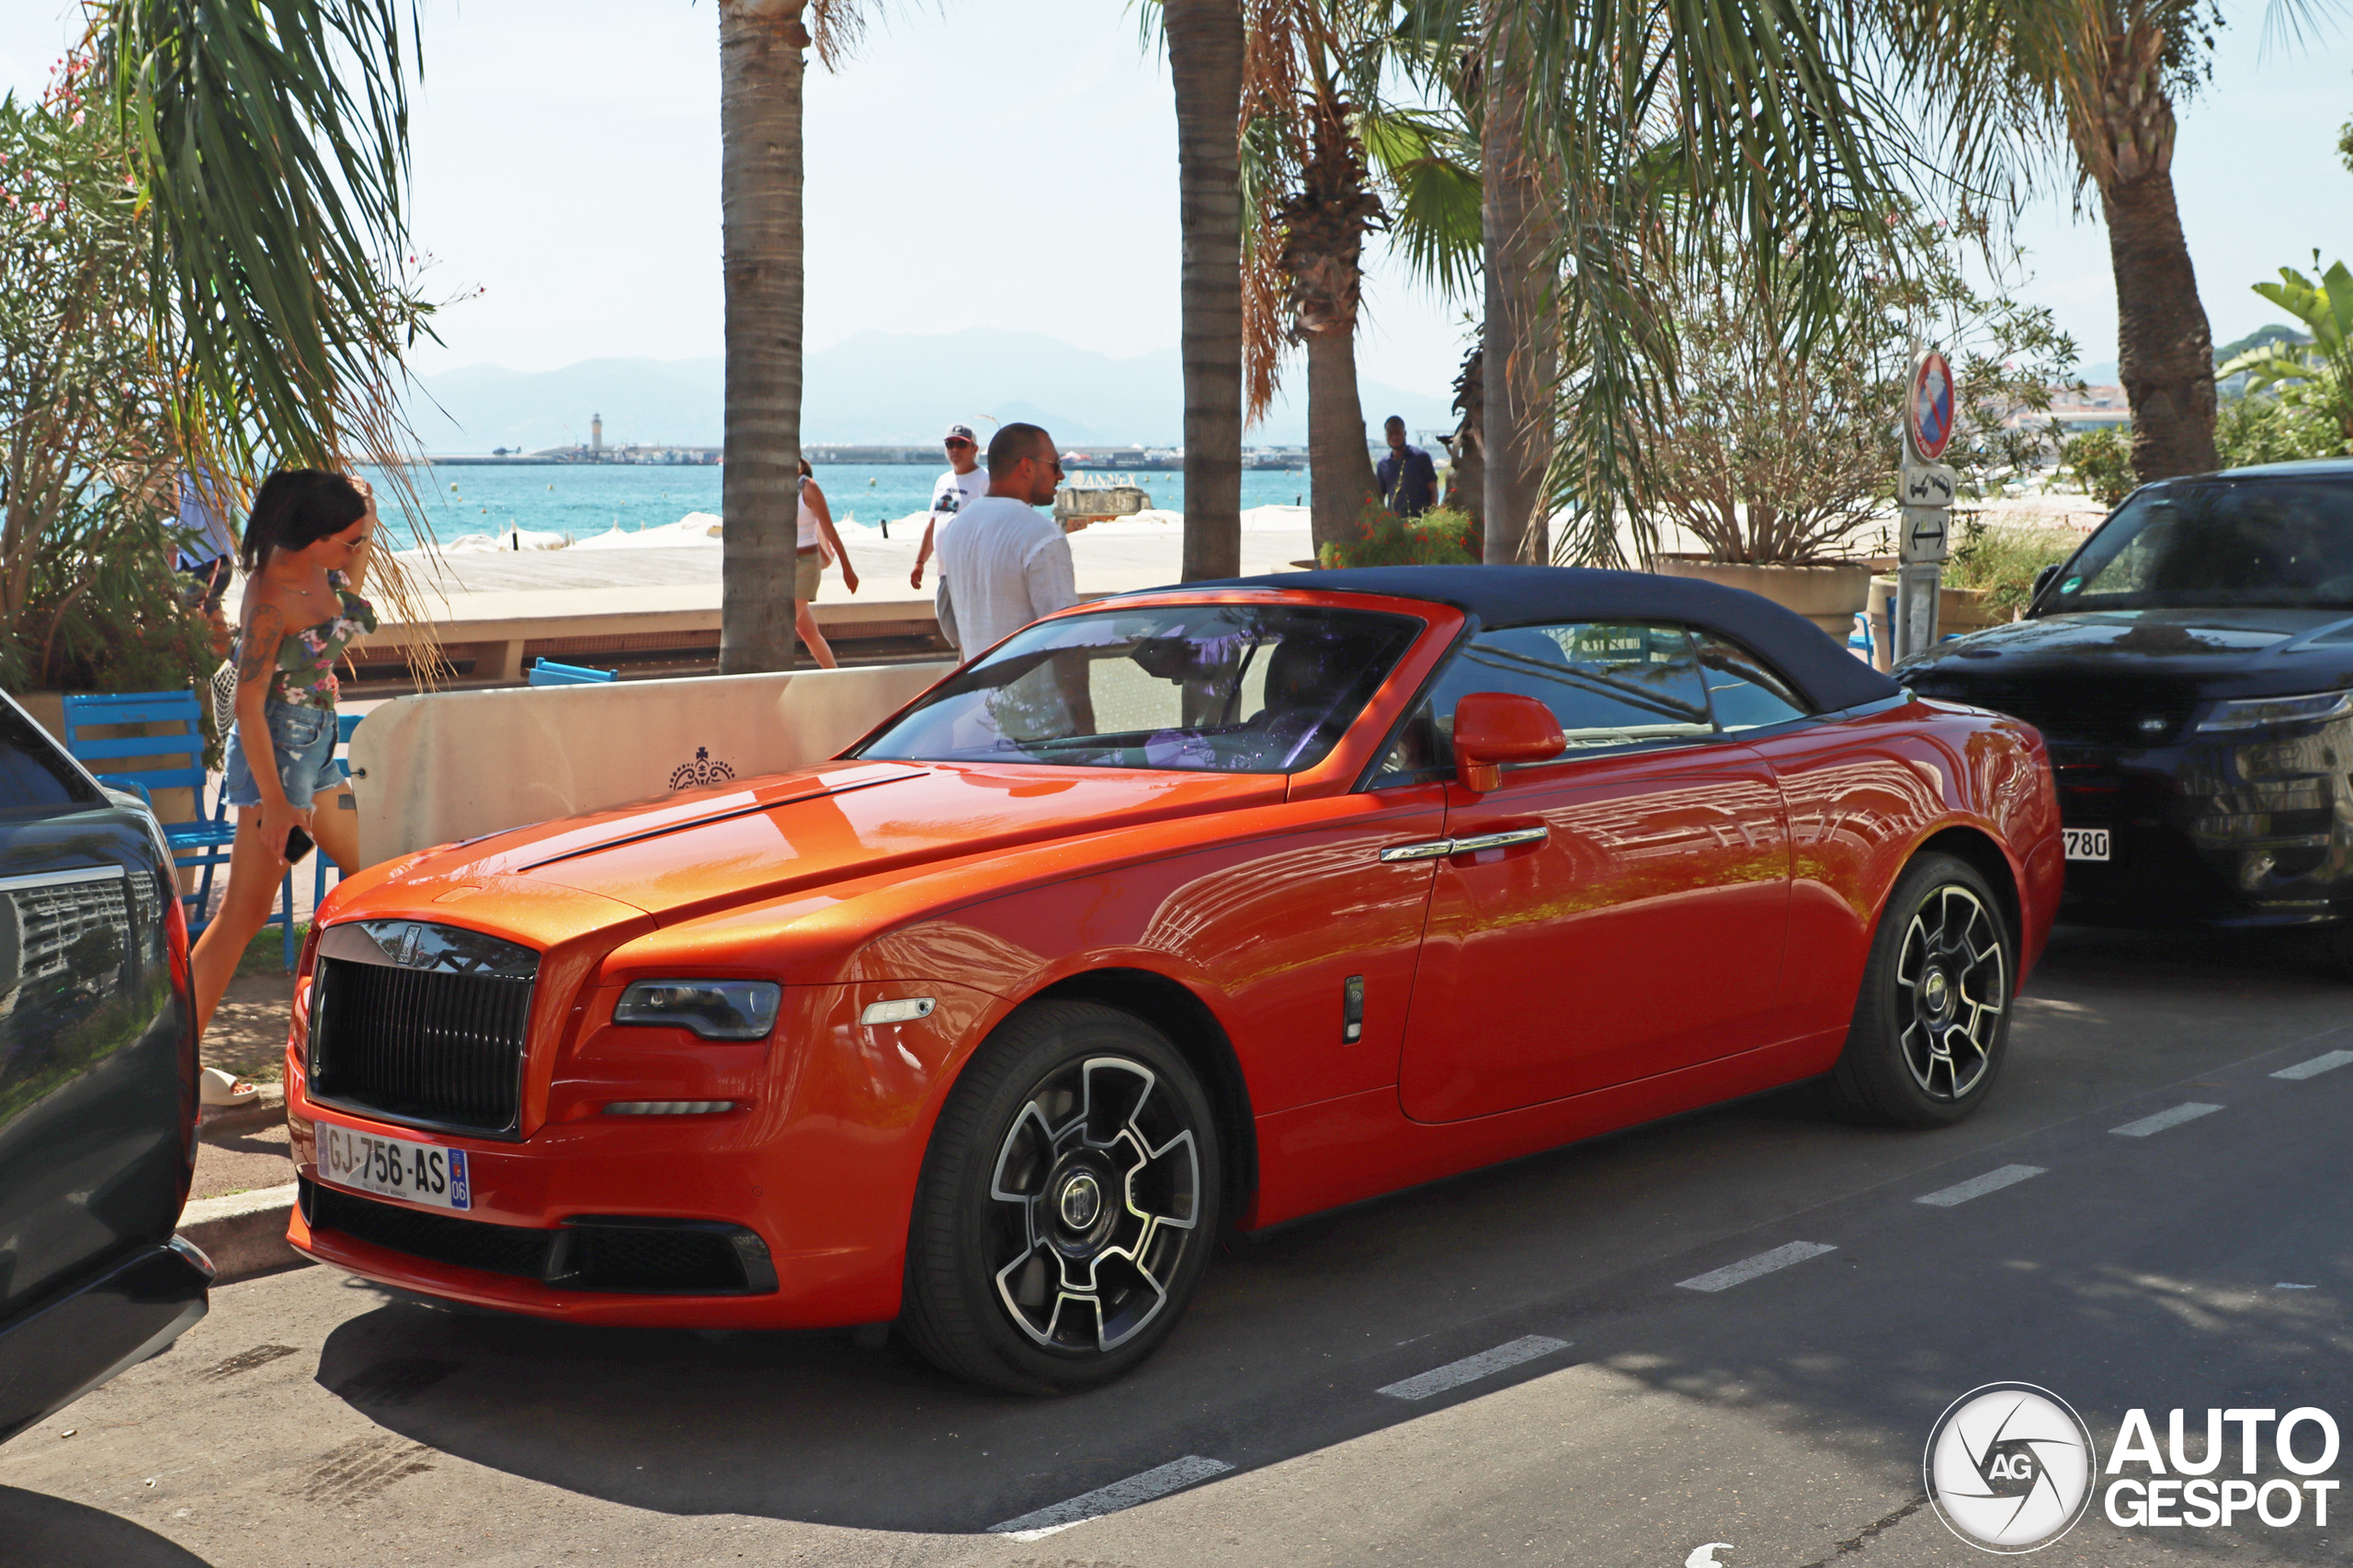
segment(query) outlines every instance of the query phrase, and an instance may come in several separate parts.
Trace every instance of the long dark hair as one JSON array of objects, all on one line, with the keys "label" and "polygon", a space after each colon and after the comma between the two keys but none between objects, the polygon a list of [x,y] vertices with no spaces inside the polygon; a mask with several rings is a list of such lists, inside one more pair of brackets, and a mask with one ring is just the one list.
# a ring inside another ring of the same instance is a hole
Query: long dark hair
[{"label": "long dark hair", "polygon": [[240,547],[240,560],[248,574],[259,570],[276,551],[300,551],[322,539],[344,532],[365,517],[368,504],[349,477],[331,472],[298,469],[276,471],[263,483],[255,498]]}]

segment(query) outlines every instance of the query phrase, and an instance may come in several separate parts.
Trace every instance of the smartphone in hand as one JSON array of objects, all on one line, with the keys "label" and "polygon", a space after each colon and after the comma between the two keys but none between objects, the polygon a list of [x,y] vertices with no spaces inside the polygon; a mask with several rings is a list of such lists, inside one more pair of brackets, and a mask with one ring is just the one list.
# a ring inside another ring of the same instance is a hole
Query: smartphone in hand
[{"label": "smartphone in hand", "polygon": [[298,825],[290,829],[285,846],[285,859],[290,865],[301,862],[313,849],[314,841],[307,832]]}]

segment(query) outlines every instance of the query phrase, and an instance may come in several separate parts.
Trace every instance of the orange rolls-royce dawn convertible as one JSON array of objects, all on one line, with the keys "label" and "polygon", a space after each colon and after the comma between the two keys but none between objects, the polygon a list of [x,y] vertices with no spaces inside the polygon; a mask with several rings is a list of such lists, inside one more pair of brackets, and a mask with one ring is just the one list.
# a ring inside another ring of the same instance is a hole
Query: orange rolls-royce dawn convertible
[{"label": "orange rolls-royce dawn convertible", "polygon": [[301,1197],[290,1240],[315,1259],[429,1296],[586,1324],[748,1328],[895,1324],[943,1369],[1008,1390],[1068,1390],[1113,1377],[1151,1353],[1177,1323],[1222,1226],[1255,1227],[1823,1074],[1859,1113],[1923,1129],[1969,1116],[2000,1075],[2011,999],[2043,945],[2063,874],[2053,780],[2038,733],[2014,719],[1912,698],[1795,616],[1749,594],[1660,575],[1518,567],[1427,567],[1294,574],[1121,596],[1041,619],[961,668],[829,764],[413,854],[348,880],[323,912],[301,964],[286,1075]]}]

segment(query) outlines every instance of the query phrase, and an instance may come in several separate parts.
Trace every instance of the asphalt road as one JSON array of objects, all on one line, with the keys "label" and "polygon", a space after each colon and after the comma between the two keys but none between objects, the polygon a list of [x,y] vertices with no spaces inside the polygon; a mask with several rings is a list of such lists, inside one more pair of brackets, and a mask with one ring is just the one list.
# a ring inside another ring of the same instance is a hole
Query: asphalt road
[{"label": "asphalt road", "polygon": [[[438,1310],[313,1267],[225,1289],[178,1346],[0,1449],[0,1564],[38,1565],[922,1563],[1058,1565],[1529,1563],[1672,1568],[1699,1557],[1734,1568],[1984,1563],[1924,1503],[1922,1448],[1939,1412],[1976,1384],[2025,1381],[2063,1395],[2108,1453],[2128,1409],[2188,1409],[2195,1456],[2207,1407],[2330,1410],[2347,1439],[2331,1476],[2353,1480],[2353,990],[2285,959],[2220,944],[2064,932],[2019,1006],[2006,1075],[1978,1119],[1939,1133],[1896,1133],[1849,1125],[1805,1086],[1446,1183],[1231,1245],[1171,1345],[1122,1385],[1055,1403],[992,1396],[946,1382],[894,1346],[861,1348],[846,1336],[588,1330]],[[2353,1498],[2338,1492],[2327,1527],[2239,1517],[2232,1528],[2119,1528],[2093,1508],[2038,1564],[2347,1562]],[[2273,1074],[2344,1050],[2344,1065],[2292,1079]],[[2287,1478],[2263,1431],[2256,1482]]]}]

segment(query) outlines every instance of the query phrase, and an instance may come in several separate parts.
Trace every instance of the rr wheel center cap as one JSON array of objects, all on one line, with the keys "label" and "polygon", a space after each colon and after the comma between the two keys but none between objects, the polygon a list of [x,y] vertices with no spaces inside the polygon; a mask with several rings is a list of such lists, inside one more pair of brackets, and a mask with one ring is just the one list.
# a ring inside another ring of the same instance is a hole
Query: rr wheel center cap
[{"label": "rr wheel center cap", "polygon": [[1083,1170],[1073,1173],[1063,1184],[1056,1200],[1056,1210],[1063,1223],[1071,1230],[1083,1232],[1093,1225],[1102,1210],[1102,1193],[1099,1184],[1091,1173]]},{"label": "rr wheel center cap", "polygon": [[1949,1014],[1953,1007],[1952,987],[1947,974],[1939,968],[1930,968],[1922,979],[1920,991],[1922,1005],[1932,1017],[1941,1019]]}]

